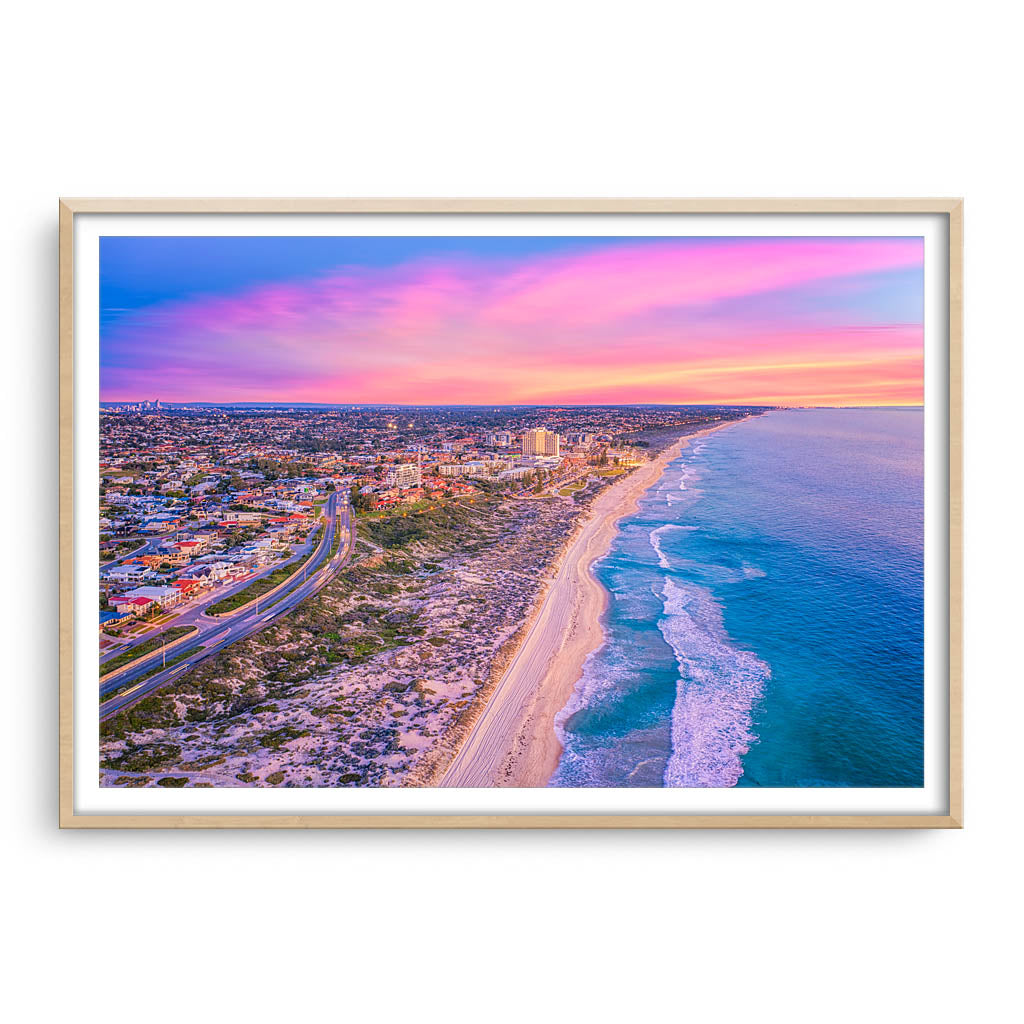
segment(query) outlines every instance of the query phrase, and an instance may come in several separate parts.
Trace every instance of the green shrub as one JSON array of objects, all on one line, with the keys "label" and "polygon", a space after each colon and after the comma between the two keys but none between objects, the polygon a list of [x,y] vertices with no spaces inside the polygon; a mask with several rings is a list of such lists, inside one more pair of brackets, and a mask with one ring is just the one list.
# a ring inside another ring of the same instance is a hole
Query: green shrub
[{"label": "green shrub", "polygon": [[149,776],[119,776],[114,781],[114,785],[133,788],[145,786],[150,782]]},{"label": "green shrub", "polygon": [[143,772],[149,770],[158,770],[180,760],[181,748],[175,744],[164,742],[155,742],[141,745],[129,744],[118,756],[105,759],[102,763],[104,768],[132,772]]},{"label": "green shrub", "polygon": [[258,742],[263,748],[278,750],[287,742],[309,735],[308,730],[300,730],[292,726],[286,726],[279,729],[266,733],[259,737]]}]

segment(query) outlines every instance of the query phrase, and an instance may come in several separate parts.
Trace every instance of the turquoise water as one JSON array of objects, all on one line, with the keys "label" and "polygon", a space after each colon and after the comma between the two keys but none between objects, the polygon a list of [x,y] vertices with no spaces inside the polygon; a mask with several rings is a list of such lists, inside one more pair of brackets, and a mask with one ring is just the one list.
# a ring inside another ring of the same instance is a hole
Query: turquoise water
[{"label": "turquoise water", "polygon": [[778,410],[696,440],[646,494],[637,513],[624,519],[608,554],[594,569],[611,598],[604,622],[607,643],[590,656],[573,697],[555,722],[565,749],[552,786],[628,786],[915,787],[923,785],[923,413],[919,410]]}]

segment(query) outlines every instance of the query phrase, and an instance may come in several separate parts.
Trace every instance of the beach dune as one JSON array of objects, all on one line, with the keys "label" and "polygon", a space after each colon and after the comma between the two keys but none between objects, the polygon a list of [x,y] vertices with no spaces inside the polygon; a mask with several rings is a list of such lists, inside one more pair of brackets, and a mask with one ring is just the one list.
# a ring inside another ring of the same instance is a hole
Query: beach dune
[{"label": "beach dune", "polygon": [[592,573],[593,562],[608,552],[619,521],[637,509],[641,495],[659,479],[669,463],[692,441],[727,423],[682,437],[651,460],[611,485],[597,497],[560,561],[550,568],[553,575],[521,643],[437,785],[444,787],[541,787],[547,785],[556,768],[562,749],[554,729],[555,716],[567,703],[581,675],[586,657],[604,641],[601,619],[607,603],[607,594]]}]

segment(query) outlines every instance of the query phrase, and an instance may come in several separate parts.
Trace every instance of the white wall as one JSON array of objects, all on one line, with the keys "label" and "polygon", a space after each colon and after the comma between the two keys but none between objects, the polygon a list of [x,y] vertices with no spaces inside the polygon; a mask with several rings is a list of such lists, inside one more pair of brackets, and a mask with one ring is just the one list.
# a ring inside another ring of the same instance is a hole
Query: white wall
[{"label": "white wall", "polygon": [[[667,1019],[990,1020],[1010,992],[1011,944],[1019,933],[1020,521],[1021,267],[1019,9],[996,3],[582,3],[186,3],[19,4],[7,12],[3,75],[3,199],[0,333],[5,351],[6,551],[4,609],[18,621],[6,631],[4,757],[8,809],[7,1000],[27,1000],[22,1020],[141,1013],[149,1020],[423,1019]],[[967,829],[943,834],[61,834],[56,832],[56,202],[58,195],[965,195],[967,224]]]}]

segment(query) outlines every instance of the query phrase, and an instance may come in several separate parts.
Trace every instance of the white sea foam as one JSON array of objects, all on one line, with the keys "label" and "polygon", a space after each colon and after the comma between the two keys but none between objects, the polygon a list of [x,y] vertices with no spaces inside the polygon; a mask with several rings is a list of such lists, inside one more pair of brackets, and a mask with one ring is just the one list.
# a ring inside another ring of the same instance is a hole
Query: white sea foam
[{"label": "white sea foam", "polygon": [[663,548],[662,537],[670,531],[685,532],[695,531],[699,529],[696,525],[669,523],[654,528],[649,533],[649,541],[658,558],[661,569],[699,569],[705,577],[717,583],[734,583],[752,579],[762,578],[767,574],[756,566],[745,562],[741,568],[735,568],[707,564],[699,566],[691,560],[682,558],[677,554],[675,561],[670,561]]},{"label": "white sea foam", "polygon": [[664,569],[668,569],[672,567],[664,552],[661,542],[661,535],[669,530],[682,531],[693,531],[697,527],[690,525],[676,524],[669,523],[660,526],[651,531],[649,535],[650,542],[658,557],[660,566]]},{"label": "white sea foam", "polygon": [[687,490],[687,485],[692,483],[697,479],[699,474],[694,466],[685,462],[679,462],[677,465],[680,475],[677,482],[667,471],[662,478],[662,483],[659,487],[657,492],[659,496],[666,504],[671,505],[678,503],[681,499],[678,492]]},{"label": "white sea foam", "polygon": [[665,771],[664,785],[676,787],[726,787],[735,785],[742,774],[742,759],[754,739],[751,715],[754,703],[759,699],[770,676],[770,668],[752,653],[733,646],[724,631],[720,610],[710,592],[698,586],[666,578],[663,593],[665,613],[658,626],[673,650],[680,669],[676,700],[672,714],[672,752]]},{"label": "white sea foam", "polygon": [[599,667],[601,663],[600,655],[605,649],[607,642],[607,635],[604,643],[590,653],[585,660],[580,677],[567,703],[554,717],[554,730],[564,751],[568,748],[565,727],[565,723],[580,709],[593,703],[596,698],[614,688],[616,680],[614,673],[602,673]]}]

